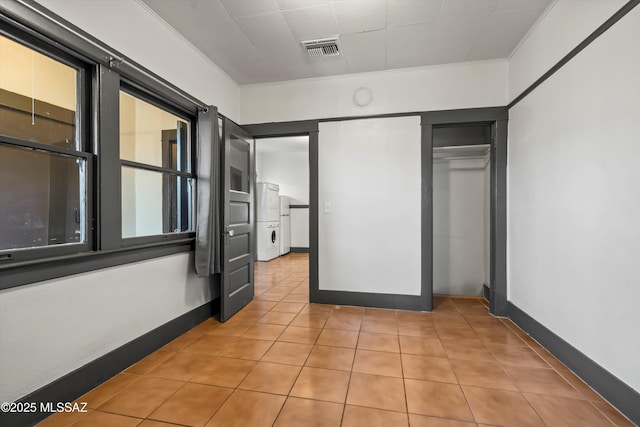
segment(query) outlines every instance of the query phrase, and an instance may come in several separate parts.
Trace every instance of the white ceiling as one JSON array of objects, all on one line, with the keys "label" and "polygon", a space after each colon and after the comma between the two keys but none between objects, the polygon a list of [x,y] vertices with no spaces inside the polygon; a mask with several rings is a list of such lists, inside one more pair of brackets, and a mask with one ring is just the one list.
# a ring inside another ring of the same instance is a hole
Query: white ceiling
[{"label": "white ceiling", "polygon": [[[553,0],[137,0],[144,3],[159,17],[218,65],[239,84],[259,83],[469,61],[506,58]],[[341,55],[337,57],[309,58],[300,41],[338,36]]]}]

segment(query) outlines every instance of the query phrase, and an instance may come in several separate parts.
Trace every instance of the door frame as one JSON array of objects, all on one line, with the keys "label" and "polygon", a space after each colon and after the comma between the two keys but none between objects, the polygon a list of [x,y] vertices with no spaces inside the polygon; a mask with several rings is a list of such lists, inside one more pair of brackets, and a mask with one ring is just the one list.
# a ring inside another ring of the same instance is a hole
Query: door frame
[{"label": "door frame", "polygon": [[308,121],[285,122],[245,125],[240,126],[246,131],[255,139],[297,136],[308,136],[309,140],[309,290],[309,302],[319,302],[317,297],[319,268],[318,261],[318,120],[310,120]]},{"label": "door frame", "polygon": [[[508,109],[504,107],[481,108],[422,112],[339,117],[314,120],[243,125],[241,126],[255,138],[309,135],[309,147],[310,196],[309,203],[309,246],[310,302],[315,303],[367,306],[384,308],[431,311],[433,307],[433,198],[432,176],[433,164],[433,125],[481,122],[495,124],[495,148],[492,152],[495,166],[491,171],[491,201],[492,223],[495,236],[491,243],[492,282],[490,286],[490,313],[504,317],[507,313],[507,237],[507,189],[507,135]],[[421,207],[422,212],[421,237],[422,263],[421,297],[319,290],[319,257],[318,240],[319,236],[318,183],[318,147],[319,123],[324,122],[396,117],[419,116],[421,120],[421,174],[422,184]]]},{"label": "door frame", "polygon": [[430,293],[433,294],[433,127],[439,125],[486,123],[492,124],[492,143],[490,161],[490,256],[491,282],[489,286],[490,300],[490,312],[497,316],[507,316],[507,215],[507,137],[508,109],[504,107],[485,108],[428,112],[422,113],[422,140],[423,152],[422,157],[423,179],[427,178],[429,183],[423,193],[422,208],[423,213],[422,234],[422,275],[430,278]]}]

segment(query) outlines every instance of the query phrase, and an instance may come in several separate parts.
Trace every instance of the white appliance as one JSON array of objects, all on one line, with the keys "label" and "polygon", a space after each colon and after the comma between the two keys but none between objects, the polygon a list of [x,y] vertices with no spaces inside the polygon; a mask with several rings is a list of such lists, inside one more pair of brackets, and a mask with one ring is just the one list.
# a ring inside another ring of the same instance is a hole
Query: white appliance
[{"label": "white appliance", "polygon": [[279,248],[281,256],[290,252],[290,198],[287,196],[280,196],[280,248]]},{"label": "white appliance", "polygon": [[278,257],[280,254],[280,224],[277,222],[257,222],[257,240],[258,244],[257,257],[257,261],[268,261]]},{"label": "white appliance", "polygon": [[258,182],[256,183],[257,205],[257,222],[279,222],[279,185],[271,183]]},{"label": "white appliance", "polygon": [[257,211],[257,261],[268,261],[277,257],[280,255],[280,243],[279,188],[278,184],[259,182],[256,183]]}]

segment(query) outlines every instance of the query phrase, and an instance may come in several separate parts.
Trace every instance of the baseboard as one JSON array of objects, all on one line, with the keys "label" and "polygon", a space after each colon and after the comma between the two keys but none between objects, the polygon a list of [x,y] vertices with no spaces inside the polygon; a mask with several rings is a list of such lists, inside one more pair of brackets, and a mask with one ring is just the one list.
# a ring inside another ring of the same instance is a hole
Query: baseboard
[{"label": "baseboard", "polygon": [[323,304],[357,306],[378,308],[407,310],[418,311],[427,311],[426,302],[422,296],[390,294],[370,293],[343,291],[317,290],[310,293],[310,302],[314,303]]},{"label": "baseboard", "polygon": [[308,247],[291,247],[290,250],[291,253],[309,253],[310,251]]},{"label": "baseboard", "polygon": [[640,394],[594,361],[540,323],[528,314],[512,303],[508,301],[508,317],[521,328],[553,354],[557,358],[579,376],[596,391],[638,426],[640,424]]},{"label": "baseboard", "polygon": [[[35,402],[39,408],[41,402],[71,402],[128,367],[171,341],[213,315],[219,306],[219,298],[186,313],[110,352],[20,399],[19,402]],[[51,414],[46,412],[32,412],[30,413],[0,413],[0,425],[13,426],[32,426]]]},{"label": "baseboard", "polygon": [[488,302],[490,302],[490,288],[485,284],[483,284],[482,294],[484,299]]}]

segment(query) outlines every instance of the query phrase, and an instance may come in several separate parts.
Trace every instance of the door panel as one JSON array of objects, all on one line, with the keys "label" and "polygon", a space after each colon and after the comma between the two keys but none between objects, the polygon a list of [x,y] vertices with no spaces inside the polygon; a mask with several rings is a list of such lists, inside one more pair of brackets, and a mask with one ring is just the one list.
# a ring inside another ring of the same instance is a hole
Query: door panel
[{"label": "door panel", "polygon": [[254,298],[254,211],[253,207],[254,199],[254,140],[249,134],[230,120],[225,119],[223,124],[224,130],[224,136],[222,146],[223,195],[222,290],[221,320],[226,321]]}]

